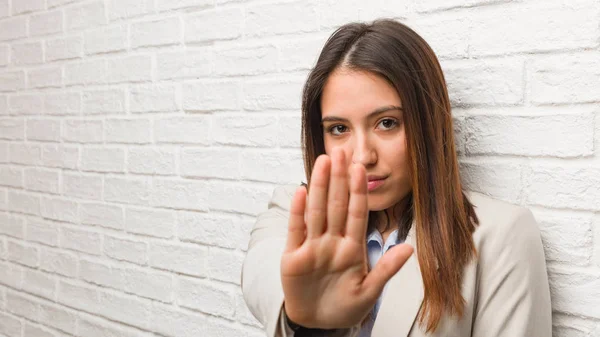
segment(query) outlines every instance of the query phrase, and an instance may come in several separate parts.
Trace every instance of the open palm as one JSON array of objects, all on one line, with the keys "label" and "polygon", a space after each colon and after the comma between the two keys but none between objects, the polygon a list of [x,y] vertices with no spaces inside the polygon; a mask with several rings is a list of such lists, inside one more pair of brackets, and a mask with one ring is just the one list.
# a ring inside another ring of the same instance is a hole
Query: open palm
[{"label": "open palm", "polygon": [[335,149],[330,157],[322,154],[316,160],[311,179],[308,197],[305,187],[299,187],[292,200],[288,229],[288,236],[285,250],[281,260],[281,278],[284,294],[285,311],[291,320],[306,327],[328,329],[352,327],[360,322],[372,308],[387,282],[402,266],[413,252],[412,247],[406,244],[397,245],[388,251],[379,261],[372,271],[368,272],[366,249],[366,234],[368,215],[366,171],[362,165],[352,164],[349,173],[343,151]]}]

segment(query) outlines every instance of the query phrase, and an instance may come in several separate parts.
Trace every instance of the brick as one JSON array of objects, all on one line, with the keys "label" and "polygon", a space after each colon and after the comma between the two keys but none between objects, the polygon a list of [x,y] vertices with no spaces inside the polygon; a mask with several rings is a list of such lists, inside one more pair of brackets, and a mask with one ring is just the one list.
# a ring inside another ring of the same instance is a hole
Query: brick
[{"label": "brick", "polygon": [[5,335],[8,337],[16,337],[21,336],[22,326],[21,321],[14,316],[9,315],[2,312],[0,312],[0,334]]},{"label": "brick", "polygon": [[25,239],[25,221],[21,216],[13,215],[8,213],[0,212],[0,221],[3,225],[0,228],[0,234],[20,239]]},{"label": "brick", "polygon": [[157,8],[159,11],[163,11],[179,9],[202,9],[212,7],[214,6],[214,1],[210,0],[158,0]]},{"label": "brick", "polygon": [[51,145],[42,145],[42,164],[47,167],[74,169],[78,168],[79,149],[75,146],[70,146],[50,144]]},{"label": "brick", "polygon": [[176,223],[176,218],[173,212],[167,211],[148,209],[144,209],[128,208],[126,211],[126,222],[125,229],[127,232],[146,235],[163,238],[171,238],[174,236]]},{"label": "brick", "polygon": [[117,25],[112,27],[103,28],[85,32],[84,35],[85,44],[84,48],[86,54],[94,54],[112,52],[125,50],[128,46],[128,30],[126,25]]},{"label": "brick", "polygon": [[277,63],[279,69],[285,71],[310,70],[316,63],[319,54],[327,39],[327,36],[320,36],[316,38],[301,38],[287,39],[279,45],[279,55]]},{"label": "brick", "polygon": [[65,85],[72,85],[103,84],[107,82],[107,65],[105,60],[93,60],[91,61],[87,61],[65,65]]},{"label": "brick", "polygon": [[178,100],[179,92],[179,87],[171,84],[145,84],[141,85],[131,86],[129,92],[129,102],[131,112],[145,113],[152,112],[163,112],[179,111],[179,105]]},{"label": "brick", "polygon": [[85,281],[92,284],[115,289],[120,290],[124,289],[124,269],[105,264],[85,259],[80,259],[80,278]]},{"label": "brick", "polygon": [[127,168],[128,172],[142,174],[165,175],[176,175],[176,166],[177,158],[175,149],[149,148],[141,147],[143,148],[130,148],[128,152],[128,157]]},{"label": "brick", "polygon": [[8,256],[8,261],[24,265],[33,268],[38,268],[40,258],[39,254],[39,250],[37,247],[9,240],[7,247]]},{"label": "brick", "polygon": [[[350,22],[359,21],[361,10],[368,10],[368,8],[372,7],[370,1],[369,6],[361,6],[360,0],[341,0],[333,1],[330,0],[324,1],[315,2],[313,5],[318,14],[316,20],[319,21],[321,29],[333,32],[338,27]],[[394,3],[394,1],[388,1],[386,8]],[[390,16],[391,10],[387,10],[386,16]],[[380,2],[382,1],[373,1],[372,3]]]},{"label": "brick", "polygon": [[226,248],[236,248],[241,236],[240,220],[238,217],[221,215],[217,215],[209,213],[193,212],[179,212],[177,224],[177,230],[178,238],[182,241],[186,241],[203,244],[209,246],[216,246]]},{"label": "brick", "polygon": [[41,213],[43,217],[49,219],[63,222],[76,223],[78,220],[78,204],[73,201],[63,199],[59,199],[55,197],[43,197],[41,201]]},{"label": "brick", "polygon": [[78,115],[81,111],[81,95],[77,92],[62,92],[58,93],[48,94],[44,96],[44,110],[46,114],[51,115]]},{"label": "brick", "polygon": [[19,168],[11,167],[3,164],[0,168],[0,185],[12,187],[20,188],[24,187],[23,179],[24,175],[23,169]]},{"label": "brick", "polygon": [[27,222],[27,232],[26,237],[27,241],[40,243],[45,245],[56,246],[58,245],[58,226],[53,223],[44,221],[37,219],[29,219]]},{"label": "brick", "polygon": [[10,263],[4,261],[0,261],[0,283],[12,288],[17,289],[21,289],[23,281],[23,270],[24,268],[18,265]]},{"label": "brick", "polygon": [[237,46],[236,48],[220,49],[215,50],[214,65],[215,75],[220,76],[258,75],[277,72],[277,66],[278,52],[275,46],[270,45],[262,46],[243,47]]},{"label": "brick", "polygon": [[57,284],[55,277],[50,276],[44,273],[37,271],[26,269],[24,273],[24,278],[23,289],[27,292],[46,299],[53,300],[56,292]]},{"label": "brick", "polygon": [[315,6],[309,2],[297,1],[297,2],[277,4],[265,4],[251,5],[246,7],[245,35],[250,36],[261,36],[283,34],[313,32],[319,30],[319,21],[313,19],[318,15]]},{"label": "brick", "polygon": [[130,56],[123,58],[108,60],[108,77],[109,83],[130,82],[135,82],[150,81],[152,73],[152,60],[150,56],[142,55],[144,56]]},{"label": "brick", "polygon": [[59,120],[47,119],[27,119],[26,129],[27,139],[30,140],[45,141],[56,142],[60,141],[61,137],[61,130],[60,128],[61,124]]},{"label": "brick", "polygon": [[208,252],[206,248],[197,246],[176,244],[152,242],[149,248],[149,263],[152,267],[177,272],[184,274],[203,277],[207,276],[207,272],[205,268],[205,262]]},{"label": "brick", "polygon": [[65,9],[66,25],[67,30],[81,30],[95,27],[106,24],[106,18],[104,2],[102,1],[93,1],[95,2],[86,3],[69,7]]},{"label": "brick", "polygon": [[[524,179],[527,183],[524,193],[525,200],[528,204],[539,205],[558,208],[568,208],[576,210],[600,210],[600,170],[596,168],[551,166],[545,165],[534,165],[526,173]],[[585,198],[580,197],[585,194]]]},{"label": "brick", "polygon": [[152,141],[151,132],[151,121],[148,119],[107,119],[105,127],[105,139],[107,143],[143,144],[149,143]]},{"label": "brick", "polygon": [[154,4],[153,0],[110,0],[110,10],[109,14],[111,21],[118,19],[130,18],[154,12]]},{"label": "brick", "polygon": [[[515,52],[534,52],[565,49],[571,49],[597,46],[597,26],[592,22],[599,12],[591,0],[587,0],[572,4],[555,3],[551,4],[543,2],[504,7],[501,15],[492,7],[487,8],[481,7],[477,10],[471,11],[469,16],[472,26],[478,28],[472,30],[469,39],[469,51],[470,55],[504,54],[508,51]],[[553,17],[560,17],[562,20],[552,20]],[[506,22],[511,22],[510,27],[506,27]]]},{"label": "brick", "polygon": [[8,45],[0,45],[0,67],[3,67],[8,65],[10,61],[10,50]]},{"label": "brick", "polygon": [[459,8],[466,8],[483,5],[489,5],[508,1],[504,0],[448,0],[443,1],[439,0],[435,0],[431,1],[415,3],[415,7],[416,11],[423,13],[428,12],[444,10]]},{"label": "brick", "polygon": [[210,119],[206,116],[199,116],[201,117],[169,118],[162,118],[154,120],[154,135],[156,143],[188,143],[200,145],[207,145],[211,143],[210,124]]},{"label": "brick", "polygon": [[49,330],[40,325],[35,325],[25,321],[23,330],[24,336],[48,337],[56,337],[57,335]]},{"label": "brick", "polygon": [[145,242],[129,240],[108,235],[105,235],[104,242],[104,254],[109,257],[116,260],[129,262],[141,265],[146,264],[148,253],[148,247]]},{"label": "brick", "polygon": [[24,95],[15,95],[9,97],[9,110],[10,114],[15,115],[40,115],[43,110],[43,97],[39,95],[34,95],[26,94]]},{"label": "brick", "polygon": [[124,114],[126,110],[125,95],[123,89],[108,89],[104,90],[96,90],[84,91],[82,96],[83,110],[84,114],[88,115],[103,114]]},{"label": "brick", "polygon": [[60,240],[61,247],[69,249],[94,255],[100,255],[102,251],[101,244],[101,235],[100,233],[83,230],[73,228],[61,227]]},{"label": "brick", "polygon": [[203,11],[199,14],[191,15],[184,17],[185,43],[204,42],[218,40],[226,40],[235,39],[241,37],[243,29],[244,13],[241,8],[235,8],[231,9],[220,9]]},{"label": "brick", "polygon": [[189,312],[190,311],[183,311],[173,306],[168,306],[156,303],[152,307],[151,312],[150,329],[162,335],[171,337],[182,336],[208,336],[204,333],[206,324],[206,316]]},{"label": "brick", "polygon": [[35,36],[47,35],[59,33],[63,31],[63,22],[64,20],[62,11],[58,10],[49,11],[37,14],[31,15],[29,21],[29,31],[30,35]]},{"label": "brick", "polygon": [[20,118],[0,118],[0,139],[17,140],[23,140],[25,137],[25,124],[24,119]]},{"label": "brick", "polygon": [[214,117],[212,132],[212,138],[216,143],[226,145],[260,146],[271,147],[275,146],[277,142],[277,120],[275,116],[260,116],[248,115],[241,119],[239,115],[224,115]]},{"label": "brick", "polygon": [[4,210],[4,211],[8,210],[8,200],[7,189],[5,188],[0,188],[0,210]]},{"label": "brick", "polygon": [[63,120],[62,131],[63,129],[63,140],[71,142],[86,143],[101,143],[103,140],[103,120]]},{"label": "brick", "polygon": [[299,81],[281,80],[248,80],[243,83],[244,101],[243,105],[244,109],[255,111],[260,110],[271,109],[300,110],[301,106],[301,97],[303,83]]},{"label": "brick", "polygon": [[62,185],[62,194],[66,196],[84,199],[99,200],[102,198],[102,177],[97,175],[93,175],[77,173],[63,172]]},{"label": "brick", "polygon": [[141,205],[148,205],[150,196],[151,180],[147,178],[129,178],[107,177],[105,178],[104,197],[104,201]]},{"label": "brick", "polygon": [[[301,118],[300,113],[296,115],[286,116],[279,116],[277,124],[277,129],[276,133],[277,139],[277,144],[281,147],[300,148],[301,144]],[[270,122],[269,125],[273,125]]]},{"label": "brick", "polygon": [[10,162],[14,163],[26,165],[40,165],[41,161],[41,148],[39,145],[30,143],[11,143],[9,147],[9,152]]},{"label": "brick", "polygon": [[24,71],[20,70],[21,71],[0,72],[0,92],[7,92],[20,90],[25,88],[25,75]]},{"label": "brick", "polygon": [[143,297],[164,302],[171,302],[173,294],[173,277],[169,274],[160,272],[143,270],[128,268],[123,271],[124,275],[124,291]]},{"label": "brick", "polygon": [[124,330],[124,326],[112,323],[108,325],[108,321],[98,319],[91,317],[83,317],[79,319],[78,331],[82,336],[97,337],[107,337],[112,336],[117,337],[150,337],[149,333],[143,333],[129,328]]},{"label": "brick", "polygon": [[257,151],[245,151],[241,153],[240,160],[241,175],[242,179],[270,182],[283,184],[298,181],[306,181],[302,156],[302,152],[298,150],[293,152]]},{"label": "brick", "polygon": [[11,60],[13,61],[13,64],[18,66],[27,65],[38,64],[43,63],[43,51],[41,42],[35,42],[29,43],[12,44]]},{"label": "brick", "polygon": [[574,103],[597,102],[600,98],[600,93],[596,90],[588,90],[600,84],[600,72],[590,70],[597,69],[600,65],[600,53],[594,52],[587,52],[585,53],[576,53],[569,55],[542,57],[532,60],[530,65],[531,71],[531,102],[538,104]]},{"label": "brick", "polygon": [[93,225],[120,230],[124,228],[124,213],[121,206],[97,203],[80,203],[80,221],[84,224]]},{"label": "brick", "polygon": [[211,197],[207,199],[208,208],[212,211],[217,210],[238,213],[253,215],[257,215],[260,210],[264,208],[268,201],[272,192],[271,188],[265,187],[261,185],[249,185],[223,181],[218,183],[214,182],[206,183],[204,189],[206,194]]},{"label": "brick", "polygon": [[27,36],[27,16],[20,16],[11,18],[0,20],[0,41],[5,41],[19,39],[23,38]]},{"label": "brick", "polygon": [[181,306],[195,309],[208,314],[229,318],[233,316],[234,312],[234,298],[230,288],[218,287],[211,283],[204,281],[193,280],[185,278],[179,278],[177,286],[177,301]]},{"label": "brick", "polygon": [[0,142],[0,163],[8,163],[9,159],[9,143],[7,142]]},{"label": "brick", "polygon": [[78,272],[78,259],[75,253],[45,248],[42,247],[40,269],[52,273],[73,278],[77,276]]},{"label": "brick", "polygon": [[579,270],[576,274],[569,270],[555,268],[549,270],[549,275],[550,287],[552,295],[553,307],[557,311],[573,315],[581,315],[596,318],[600,317],[600,275],[596,272]]},{"label": "brick", "polygon": [[77,0],[47,0],[48,9],[49,8],[53,8],[59,6],[65,5],[66,4],[75,2]]},{"label": "brick", "polygon": [[21,14],[31,12],[37,11],[45,9],[45,1],[43,0],[21,0],[19,1],[15,1],[13,4],[12,9],[12,13],[13,15],[17,14]]},{"label": "brick", "polygon": [[57,194],[60,192],[59,187],[59,172],[56,170],[47,169],[43,168],[24,168],[25,185],[25,189],[44,193]]},{"label": "brick", "polygon": [[150,198],[150,205],[167,208],[207,211],[207,207],[209,196],[205,183],[191,180],[186,180],[164,179],[158,177],[154,179],[153,188]]},{"label": "brick", "polygon": [[461,176],[465,189],[482,193],[488,193],[502,200],[517,204],[520,199],[521,189],[523,185],[521,178],[522,169],[519,165],[507,163],[485,162],[484,163],[463,161],[460,164]]},{"label": "brick", "polygon": [[212,50],[206,47],[202,47],[200,50],[188,49],[184,52],[179,52],[161,53],[157,55],[157,66],[156,64],[157,74],[159,79],[186,78],[196,78],[205,77],[211,74],[212,72],[214,56]]},{"label": "brick", "polygon": [[77,313],[71,310],[65,310],[64,308],[51,304],[42,303],[40,306],[40,322],[47,326],[63,331],[67,332],[69,334],[75,334],[78,315]]},{"label": "brick", "polygon": [[243,324],[259,327],[262,327],[262,325],[253,315],[250,311],[247,306],[244,298],[240,290],[235,291],[235,300],[236,306],[235,311],[236,315],[235,316],[235,320]]},{"label": "brick", "polygon": [[485,154],[503,154],[537,156],[567,157],[578,157],[592,155],[594,146],[594,116],[588,112],[576,113],[572,107],[568,114],[536,116],[511,116],[493,115],[483,116],[479,115],[466,118],[465,123],[465,128],[468,135],[465,146],[468,155]]},{"label": "brick", "polygon": [[240,285],[242,265],[244,260],[245,255],[234,251],[216,248],[217,247],[211,247],[208,254],[207,265],[210,277],[212,279],[233,283],[237,285]]},{"label": "brick", "polygon": [[[51,61],[64,60],[81,58],[83,47],[83,39],[79,36],[71,36],[62,38],[45,41],[45,61]],[[66,69],[72,69],[76,74],[77,70],[78,64],[68,65]]]},{"label": "brick", "polygon": [[523,60],[517,59],[513,60],[505,60],[493,62],[487,61],[474,61],[445,62],[443,68],[449,91],[453,93],[451,96],[451,104],[454,106],[477,105],[515,105],[523,102],[524,96],[524,83],[523,79],[524,65]]},{"label": "brick", "polygon": [[588,214],[584,214],[550,210],[533,211],[539,225],[543,244],[545,248],[545,253],[546,259],[549,263],[556,262],[571,265],[587,266],[591,261],[593,253],[593,216]]},{"label": "brick", "polygon": [[220,148],[216,149],[210,148],[202,148],[194,149],[184,148],[181,153],[181,176],[187,177],[227,178],[238,179],[241,171],[240,162],[240,156],[242,152],[240,149],[226,149]]},{"label": "brick", "polygon": [[237,110],[241,106],[240,102],[242,95],[242,88],[239,82],[235,81],[227,81],[225,82],[207,82],[185,83],[182,89],[183,103],[183,108],[185,111],[198,112],[206,112],[224,110]]},{"label": "brick", "polygon": [[48,68],[33,69],[28,72],[27,76],[28,80],[27,80],[29,88],[39,88],[58,87],[62,86],[62,67],[52,67]]},{"label": "brick", "polygon": [[[369,21],[377,19],[381,17],[391,17],[404,22],[407,14],[414,12],[414,6],[413,2],[398,1],[390,0],[375,0],[370,2],[368,6],[359,6],[359,21]],[[339,7],[335,7],[334,12]]]},{"label": "brick", "polygon": [[14,191],[9,190],[8,195],[8,201],[9,211],[37,216],[41,215],[40,214],[40,197],[26,193]]},{"label": "brick", "polygon": [[11,290],[7,294],[6,300],[8,305],[7,307],[7,311],[15,315],[25,317],[35,321],[39,320],[39,305],[37,301],[30,296],[25,294],[16,292]]},{"label": "brick", "polygon": [[133,23],[131,26],[131,43],[133,48],[148,46],[161,46],[179,44],[182,36],[182,26],[178,17],[174,17],[158,20],[148,21]]},{"label": "brick", "polygon": [[4,0],[0,2],[0,17],[6,17],[10,15],[9,5],[9,1],[8,0]]},{"label": "brick", "polygon": [[95,148],[84,148],[81,157],[81,168],[83,171],[98,172],[124,172],[125,158],[125,153],[123,149],[119,148],[102,148],[99,147]]}]

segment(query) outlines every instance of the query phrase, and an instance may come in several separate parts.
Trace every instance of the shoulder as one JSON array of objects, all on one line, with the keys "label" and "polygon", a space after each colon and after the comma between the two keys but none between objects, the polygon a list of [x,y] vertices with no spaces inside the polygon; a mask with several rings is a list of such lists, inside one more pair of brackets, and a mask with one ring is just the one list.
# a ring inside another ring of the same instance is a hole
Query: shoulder
[{"label": "shoulder", "polygon": [[525,207],[500,200],[494,198],[481,193],[469,191],[465,193],[473,205],[479,222],[473,235],[474,242],[479,256],[479,260],[492,259],[498,258],[500,254],[515,256],[518,255],[525,255],[538,254],[542,248],[540,231],[539,226],[531,210]]}]

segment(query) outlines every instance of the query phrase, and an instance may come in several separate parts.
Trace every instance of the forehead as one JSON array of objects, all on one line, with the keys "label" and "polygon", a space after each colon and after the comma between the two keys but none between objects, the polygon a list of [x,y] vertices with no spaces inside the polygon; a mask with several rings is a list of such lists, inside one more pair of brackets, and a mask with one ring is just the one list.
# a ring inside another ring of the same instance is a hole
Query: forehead
[{"label": "forehead", "polygon": [[321,98],[321,109],[322,117],[331,116],[350,118],[364,118],[371,112],[383,106],[402,106],[400,98],[395,88],[381,76],[371,72],[345,69],[337,69],[329,75],[326,81]]}]

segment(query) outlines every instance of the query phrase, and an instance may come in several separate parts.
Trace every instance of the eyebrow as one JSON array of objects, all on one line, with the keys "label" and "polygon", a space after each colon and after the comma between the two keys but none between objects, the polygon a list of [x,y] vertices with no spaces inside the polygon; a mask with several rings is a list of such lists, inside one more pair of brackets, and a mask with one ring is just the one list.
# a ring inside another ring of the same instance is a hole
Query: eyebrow
[{"label": "eyebrow", "polygon": [[[385,106],[378,108],[367,115],[367,119],[370,119],[378,115],[391,110],[403,110],[403,108],[399,106],[398,106],[388,105],[390,106]],[[325,122],[334,121],[343,122],[347,122],[349,121],[345,118],[334,116],[329,116],[322,118],[321,123],[322,124]]]}]

